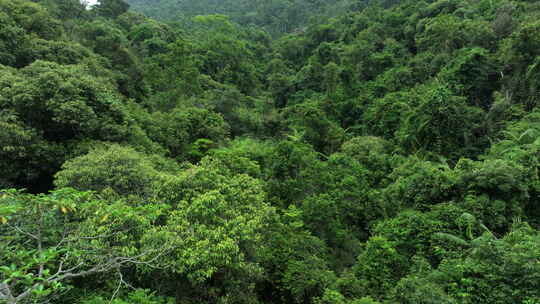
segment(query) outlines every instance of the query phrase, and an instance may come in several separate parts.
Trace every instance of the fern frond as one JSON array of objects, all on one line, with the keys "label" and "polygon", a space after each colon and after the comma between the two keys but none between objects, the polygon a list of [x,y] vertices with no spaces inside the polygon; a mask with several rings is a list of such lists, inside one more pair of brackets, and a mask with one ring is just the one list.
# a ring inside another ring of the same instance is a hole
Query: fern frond
[{"label": "fern frond", "polygon": [[461,246],[470,247],[470,243],[465,240],[454,235],[446,233],[439,232],[434,234],[435,238],[439,239],[440,240],[450,242]]}]

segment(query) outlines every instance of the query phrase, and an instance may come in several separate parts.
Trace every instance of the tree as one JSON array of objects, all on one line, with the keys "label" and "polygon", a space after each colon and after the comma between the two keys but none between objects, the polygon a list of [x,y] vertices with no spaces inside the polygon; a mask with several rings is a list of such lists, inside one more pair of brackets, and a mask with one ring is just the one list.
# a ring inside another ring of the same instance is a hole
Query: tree
[{"label": "tree", "polygon": [[0,141],[3,145],[0,149],[0,170],[4,172],[0,180],[0,188],[7,188],[19,185],[31,184],[31,182],[37,180],[44,174],[50,175],[58,163],[52,155],[56,147],[46,142],[35,129],[29,128],[22,123],[12,111],[0,111]]},{"label": "tree", "polygon": [[439,77],[452,88],[455,92],[459,92],[462,96],[467,96],[469,100],[469,105],[475,105],[481,108],[486,109],[491,106],[491,93],[497,89],[496,76],[496,67],[490,58],[487,50],[479,48],[473,48],[471,49],[463,49],[457,52],[455,59],[448,63],[439,73]]},{"label": "tree", "polygon": [[408,152],[423,151],[428,151],[455,159],[460,155],[469,155],[473,156],[478,154],[485,142],[474,142],[475,134],[479,132],[483,115],[482,110],[467,105],[465,98],[454,94],[445,84],[433,83],[419,88],[416,96],[419,100],[418,105],[411,108],[404,116],[397,133],[399,142]]},{"label": "tree", "polygon": [[[110,79],[92,76],[86,65],[64,65],[39,60],[20,70],[3,69],[0,73],[0,110],[3,124],[9,124],[9,128],[3,130],[2,135],[7,145],[27,150],[24,155],[11,154],[7,159],[18,159],[30,165],[28,171],[23,170],[16,175],[20,177],[9,177],[15,185],[41,189],[50,187],[51,176],[67,158],[79,154],[78,149],[83,142],[99,141],[128,142],[155,147],[133,120],[127,110],[128,101],[124,100],[110,84]],[[21,137],[13,142],[13,133],[19,133]]]},{"label": "tree", "polygon": [[437,262],[436,255],[433,249],[432,239],[434,233],[441,232],[449,229],[453,223],[447,223],[439,218],[435,212],[428,212],[424,213],[417,211],[407,210],[400,213],[395,217],[384,220],[379,222],[373,226],[373,234],[384,237],[390,241],[394,242],[397,252],[401,255],[405,256],[408,260],[412,260],[414,256],[418,256],[429,257],[432,261]]},{"label": "tree", "polygon": [[314,180],[315,173],[320,165],[320,161],[316,152],[312,147],[299,141],[299,138],[291,136],[290,140],[285,140],[276,144],[267,156],[265,169],[266,190],[269,195],[269,200],[275,205],[285,208],[295,202],[300,201],[309,194],[316,191],[316,180]]},{"label": "tree", "polygon": [[364,251],[358,257],[357,262],[353,267],[353,272],[363,290],[363,295],[373,297],[376,299],[384,299],[390,296],[388,291],[391,290],[395,282],[406,275],[410,266],[405,256],[401,255],[395,248],[396,244],[392,241],[380,236],[373,236],[366,244]]},{"label": "tree", "polygon": [[30,47],[30,43],[34,40],[42,39],[47,40],[57,40],[62,34],[62,29],[58,20],[54,19],[44,7],[30,1],[10,0],[2,0],[0,3],[0,10],[2,13],[0,16],[0,25],[2,28],[2,33],[0,33],[0,64],[21,68],[31,63],[25,55]]},{"label": "tree", "polygon": [[81,302],[83,304],[146,304],[172,304],[174,303],[172,298],[168,298],[155,295],[155,293],[145,289],[138,289],[131,292],[125,297],[118,297],[111,301],[110,299],[105,299],[101,296],[96,296],[86,299]]},{"label": "tree", "polygon": [[68,287],[73,279],[84,278],[100,273],[121,272],[123,267],[143,263],[150,266],[160,255],[167,253],[167,249],[153,250],[140,250],[139,241],[142,232],[150,228],[161,208],[154,206],[141,207],[129,205],[122,201],[105,201],[90,192],[81,192],[70,189],[59,189],[48,194],[32,195],[15,190],[5,190],[0,193],[0,294],[0,300],[10,304],[31,303],[49,298]]},{"label": "tree", "polygon": [[487,22],[482,20],[462,19],[457,16],[448,14],[442,14],[433,18],[427,18],[421,21],[422,30],[417,33],[416,38],[416,43],[419,50],[430,50],[434,52],[446,52],[450,54],[455,51],[467,45],[482,47],[489,50],[493,45],[495,38],[493,31]]},{"label": "tree", "polygon": [[146,77],[150,85],[160,98],[164,99],[153,105],[158,109],[163,110],[167,110],[175,106],[179,96],[184,96],[189,97],[197,95],[201,92],[201,88],[199,67],[200,63],[194,55],[193,45],[188,41],[180,39],[166,46],[166,52],[155,55],[147,59],[145,63]]},{"label": "tree", "polygon": [[30,1],[14,0],[0,0],[0,6],[2,13],[2,19],[12,20],[25,31],[25,34],[33,34],[41,38],[50,40],[59,39],[62,33],[61,24],[58,20],[53,18],[45,8],[38,4]]},{"label": "tree", "polygon": [[506,232],[510,227],[513,218],[526,216],[524,212],[525,208],[529,206],[530,177],[527,176],[527,170],[511,161],[501,160],[487,160],[483,162],[474,162],[467,160],[462,160],[455,166],[460,172],[458,184],[465,194],[463,201],[459,204],[471,213],[493,230],[499,232]]},{"label": "tree", "polygon": [[129,4],[122,0],[99,0],[98,4],[93,7],[99,15],[110,18],[115,18],[124,13],[130,8]]},{"label": "tree", "polygon": [[71,19],[81,19],[87,17],[87,13],[84,1],[72,0],[40,0],[39,3],[45,6],[58,18],[65,21]]},{"label": "tree", "polygon": [[388,185],[381,192],[381,206],[385,213],[390,216],[398,214],[401,211],[406,209],[427,210],[430,206],[452,200],[460,194],[457,186],[459,175],[452,171],[447,164],[425,161],[412,156],[401,161],[388,176]]},{"label": "tree", "polygon": [[373,102],[365,107],[362,115],[362,119],[364,123],[364,127],[368,130],[369,134],[375,136],[379,136],[385,139],[389,139],[393,138],[400,125],[403,113],[405,113],[409,110],[411,106],[409,103],[414,100],[411,93],[406,91],[398,91],[400,92],[390,93],[384,96],[383,98],[374,100]]},{"label": "tree", "polygon": [[116,82],[119,91],[127,97],[141,99],[147,96],[148,92],[148,86],[144,78],[140,59],[136,57],[125,34],[118,24],[105,19],[95,19],[78,25],[77,29],[79,33],[81,43],[90,48],[96,53],[108,59],[110,65],[114,72],[111,76]]},{"label": "tree", "polygon": [[[209,110],[192,106],[188,107],[177,107],[170,111],[166,112],[153,112],[152,122],[153,126],[149,127],[148,133],[150,137],[168,150],[168,156],[180,160],[186,160],[197,161],[212,147],[227,138],[229,131],[229,127],[221,115]],[[198,143],[207,145],[205,147],[197,147]],[[204,148],[199,151],[198,148]]]},{"label": "tree", "polygon": [[[454,240],[465,245],[461,255],[454,258],[451,257],[441,263],[438,269],[424,276],[432,282],[436,282],[452,296],[458,303],[492,303],[496,301],[518,303],[535,303],[540,297],[538,290],[538,271],[539,265],[537,257],[540,253],[539,232],[520,220],[514,222],[509,233],[500,238],[488,231],[480,235],[474,232],[470,235],[474,238],[470,241]],[[448,243],[451,238],[447,238],[444,242]]]},{"label": "tree", "polygon": [[148,156],[131,148],[117,145],[95,147],[86,154],[73,159],[69,160],[62,165],[62,170],[56,173],[55,178],[55,185],[58,187],[70,187],[85,191],[95,191],[102,192],[108,190],[113,190],[116,194],[126,197],[130,195],[134,195],[140,198],[147,199],[152,196],[155,191],[156,184],[163,180],[166,171],[172,172],[176,169],[176,165],[155,155],[153,156]]},{"label": "tree", "polygon": [[355,137],[345,142],[341,147],[341,152],[346,155],[351,157],[358,161],[363,167],[367,169],[367,175],[372,186],[377,186],[385,182],[384,181],[392,171],[393,159],[391,155],[393,146],[387,141],[379,137],[371,136],[361,136],[359,137]]},{"label": "tree", "polygon": [[157,196],[157,200],[167,202],[173,209],[167,214],[163,225],[148,230],[144,238],[146,247],[156,250],[163,247],[175,249],[161,259],[161,265],[167,269],[166,277],[181,276],[175,287],[178,302],[190,296],[203,302],[214,303],[218,301],[231,301],[237,303],[253,303],[255,296],[253,283],[262,280],[263,270],[258,262],[258,250],[263,244],[263,237],[274,210],[265,200],[265,194],[262,190],[261,182],[244,174],[234,174],[218,161],[207,157],[202,160],[199,165],[188,168],[179,175],[164,182]]},{"label": "tree", "polygon": [[368,228],[371,222],[381,216],[378,206],[374,206],[369,185],[366,176],[368,171],[353,158],[339,153],[335,153],[329,157],[326,162],[322,162],[314,176],[315,186],[312,193],[298,203],[299,207],[303,214],[305,225],[313,234],[326,242],[336,260],[331,261],[335,269],[342,269],[353,264],[360,250],[360,241],[364,241],[369,237]]},{"label": "tree", "polygon": [[323,111],[320,101],[307,101],[290,107],[284,111],[284,115],[287,119],[290,126],[295,132],[301,132],[303,139],[314,147],[316,151],[329,155],[336,151],[340,147],[344,140],[344,130]]},{"label": "tree", "polygon": [[43,61],[37,61],[23,69],[4,78],[0,86],[3,91],[3,102],[0,106],[3,109],[10,109],[16,113],[22,122],[42,133],[44,138],[51,141],[58,141],[85,138],[89,138],[111,140],[125,138],[127,129],[124,124],[126,116],[122,101],[105,78],[95,77],[89,74],[83,65],[64,65]]},{"label": "tree", "polygon": [[245,38],[245,34],[225,16],[221,15],[213,15],[209,16],[198,16],[193,19],[195,23],[196,29],[205,29],[204,31],[196,30],[198,43],[195,46],[195,52],[200,60],[200,68],[201,72],[212,77],[213,80],[224,83],[233,84],[243,93],[250,95],[254,94],[260,85],[260,77],[254,50],[256,48],[255,44]]}]

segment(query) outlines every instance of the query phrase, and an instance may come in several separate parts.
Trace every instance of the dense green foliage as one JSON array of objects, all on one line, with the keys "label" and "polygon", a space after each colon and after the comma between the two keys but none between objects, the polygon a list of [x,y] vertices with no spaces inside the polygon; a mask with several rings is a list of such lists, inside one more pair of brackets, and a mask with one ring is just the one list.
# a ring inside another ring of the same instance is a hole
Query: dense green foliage
[{"label": "dense green foliage", "polygon": [[540,2],[519,0],[357,1],[209,1],[139,1],[104,0],[89,10],[77,0],[0,0],[0,190],[0,234],[0,304],[46,303],[115,304],[236,304],[376,304],[389,303],[434,304],[540,304]]},{"label": "dense green foliage", "polygon": [[211,15],[215,14],[226,15],[239,24],[247,26],[254,25],[265,29],[274,35],[278,35],[295,31],[303,31],[309,23],[318,22],[316,18],[325,18],[337,15],[353,8],[364,7],[365,3],[348,0],[225,0],[157,0],[153,1],[145,0],[127,0],[133,9],[159,20],[189,23],[190,18],[199,15]]}]

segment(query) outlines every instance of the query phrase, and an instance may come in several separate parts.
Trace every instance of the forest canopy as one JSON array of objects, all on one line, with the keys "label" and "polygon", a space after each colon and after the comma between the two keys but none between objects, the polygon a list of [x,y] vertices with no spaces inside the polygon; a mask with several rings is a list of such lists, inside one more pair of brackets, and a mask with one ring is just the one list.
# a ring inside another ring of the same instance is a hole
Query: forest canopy
[{"label": "forest canopy", "polygon": [[540,304],[540,1],[504,0],[353,1],[299,0],[245,1],[102,0],[90,7],[76,0],[0,0],[0,215],[0,304],[52,303],[105,304],[292,304],[459,304]]}]

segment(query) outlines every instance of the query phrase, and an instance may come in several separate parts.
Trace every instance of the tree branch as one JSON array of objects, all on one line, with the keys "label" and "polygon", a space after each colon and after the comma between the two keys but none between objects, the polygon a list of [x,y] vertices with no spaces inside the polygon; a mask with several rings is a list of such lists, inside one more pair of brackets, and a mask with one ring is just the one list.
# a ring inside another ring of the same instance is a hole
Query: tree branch
[{"label": "tree branch", "polygon": [[[129,264],[143,264],[152,267],[156,267],[150,264],[161,256],[165,250],[151,259],[150,261],[141,261],[140,259],[145,256],[152,254],[156,250],[147,250],[135,256],[129,257],[124,256],[120,257],[112,257],[104,262],[94,266],[87,270],[77,271],[80,267],[84,266],[84,262],[81,262],[75,266],[65,270],[63,270],[63,261],[61,262],[57,271],[54,275],[45,280],[46,284],[51,284],[71,279],[109,271],[115,268],[119,268],[124,265]],[[7,298],[9,303],[15,304],[30,296],[33,291],[39,287],[43,283],[36,283],[27,289],[16,297]],[[2,287],[0,296],[6,297],[11,295],[9,288],[3,283],[1,283],[0,287]],[[10,303],[9,299],[13,299]],[[5,289],[8,293],[3,291]]]},{"label": "tree branch", "polygon": [[14,229],[20,233],[21,233],[28,236],[33,239],[37,240],[39,238],[35,235],[30,233],[23,230],[16,226],[9,224],[9,222],[8,221],[7,226]]},{"label": "tree branch", "polygon": [[4,300],[8,303],[16,303],[11,291],[10,286],[5,283],[1,282],[0,285],[0,300]]}]

